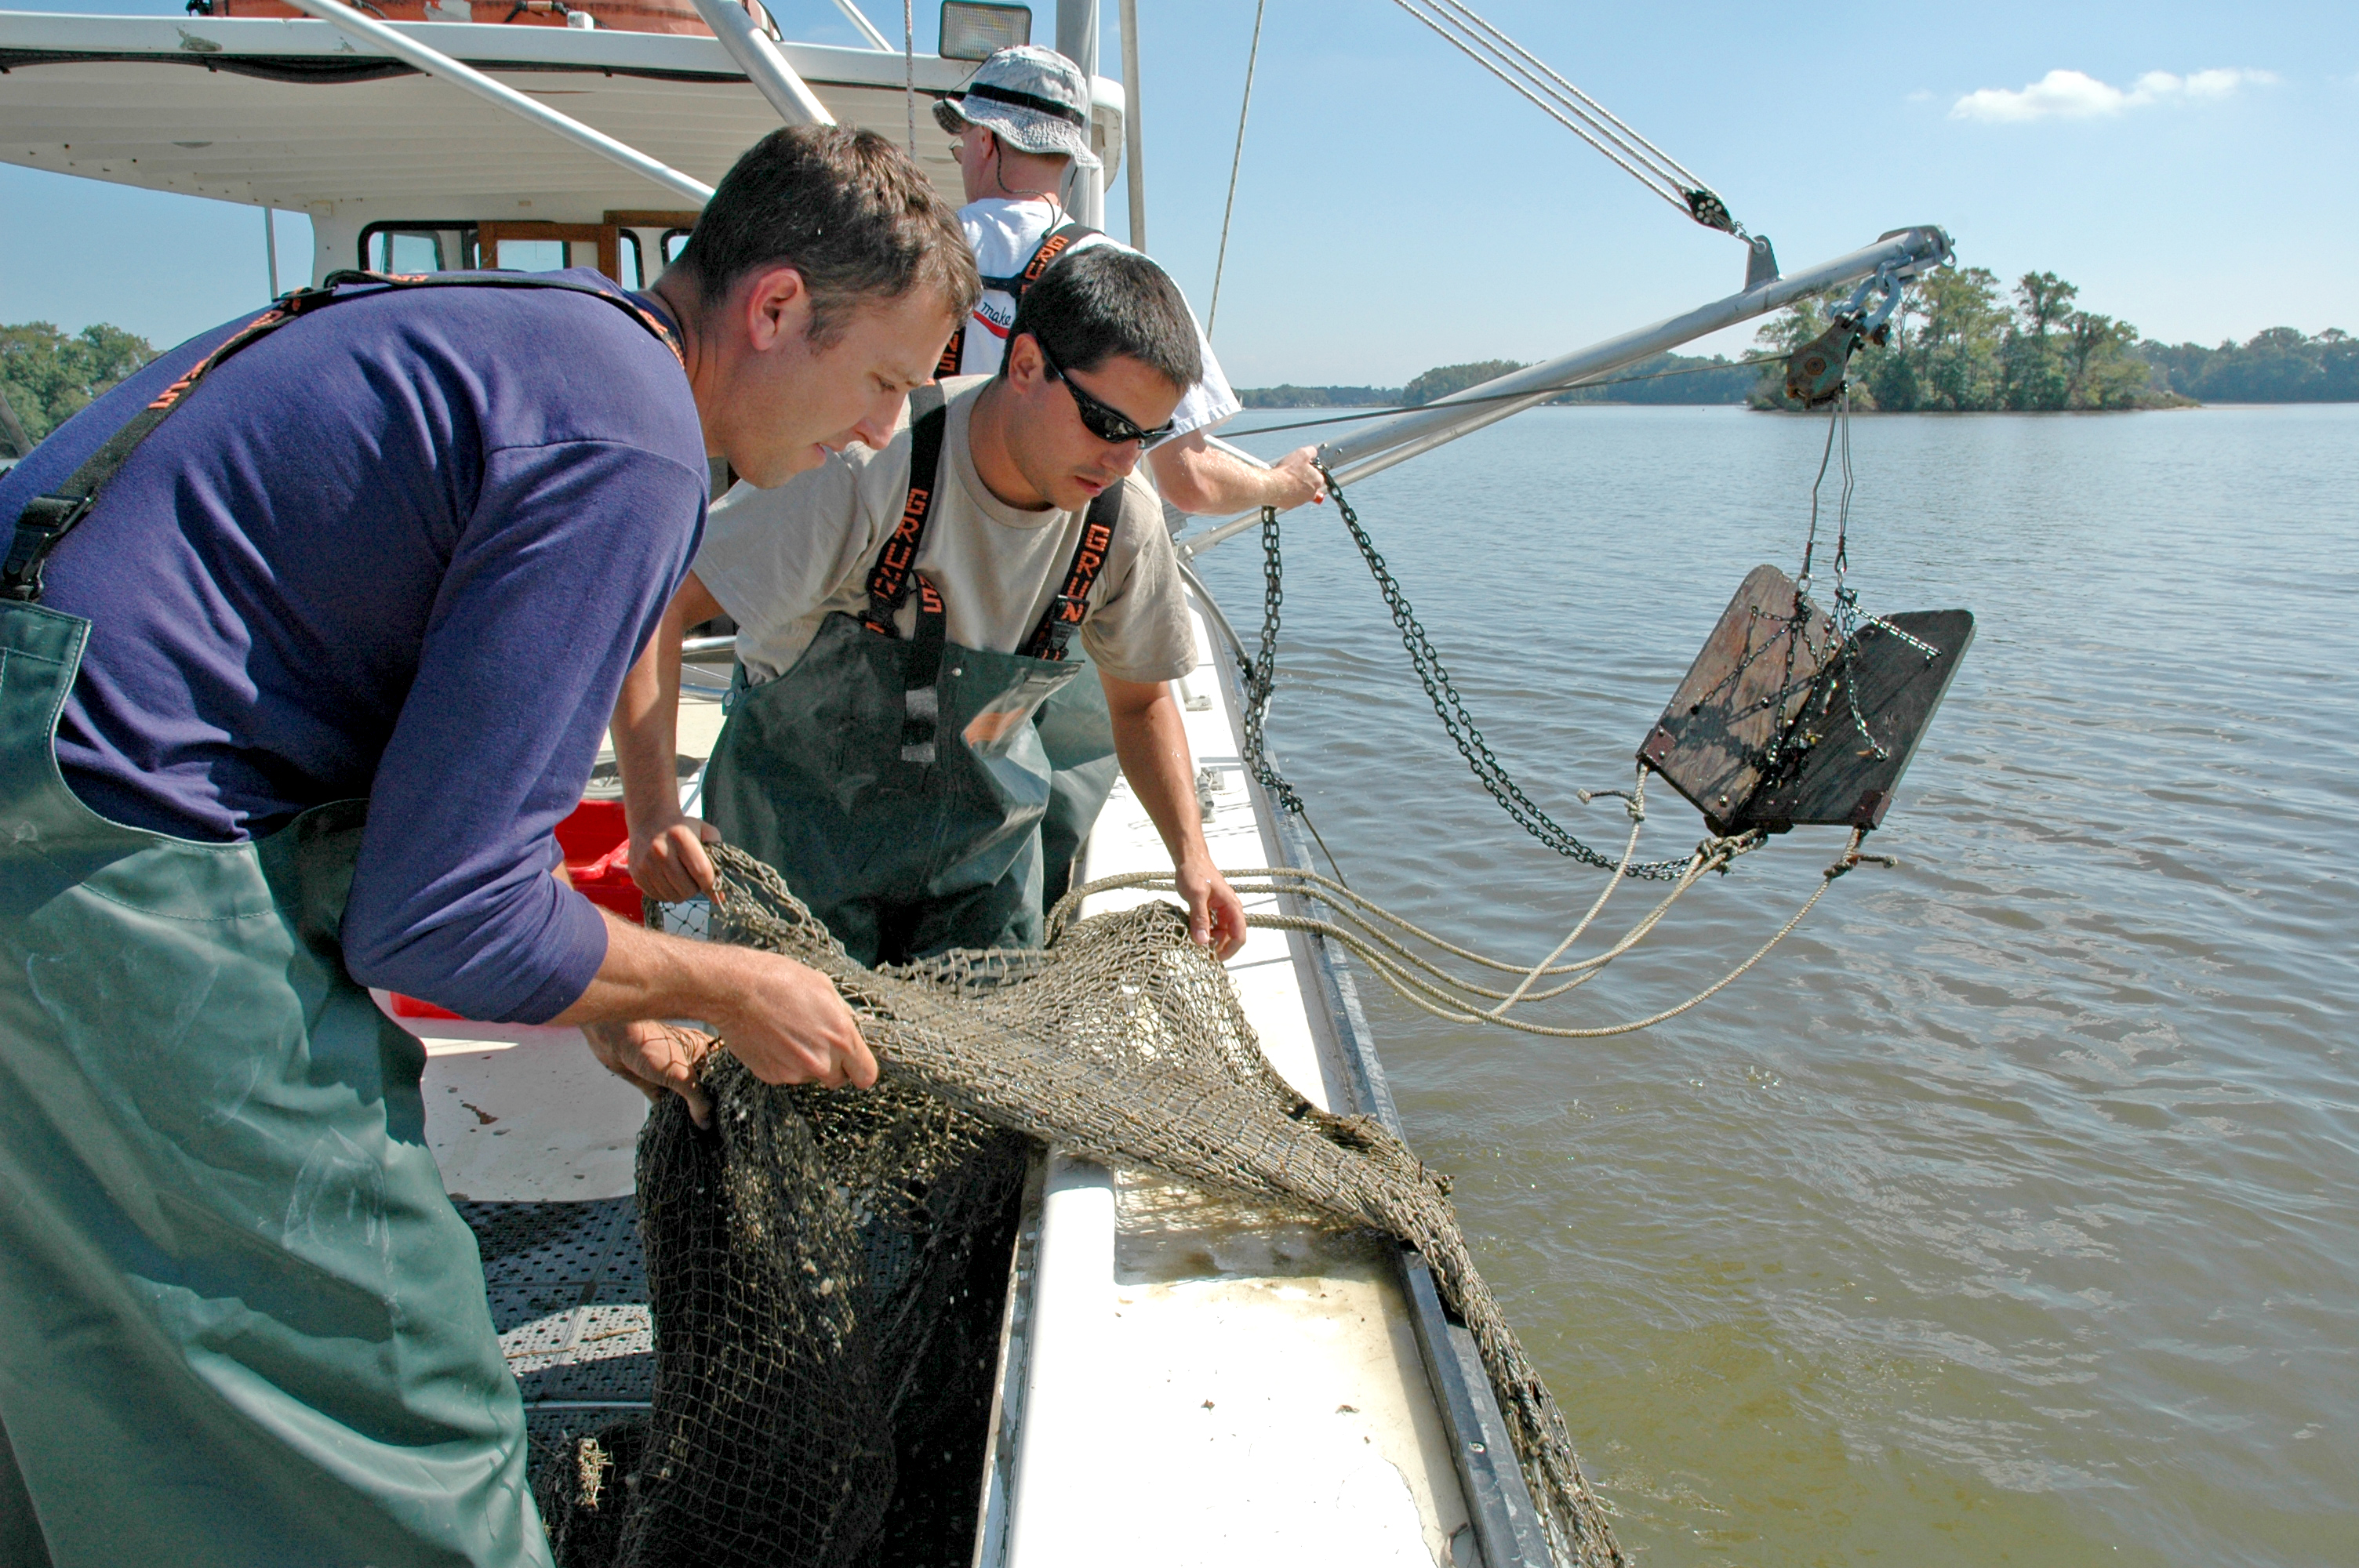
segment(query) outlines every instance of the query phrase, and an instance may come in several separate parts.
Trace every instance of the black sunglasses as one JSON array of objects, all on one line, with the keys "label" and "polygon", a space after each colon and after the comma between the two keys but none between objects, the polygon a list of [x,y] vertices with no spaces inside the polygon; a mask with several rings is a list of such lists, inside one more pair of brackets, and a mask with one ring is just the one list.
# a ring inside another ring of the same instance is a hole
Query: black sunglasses
[{"label": "black sunglasses", "polygon": [[1050,379],[1063,382],[1074,400],[1083,427],[1096,438],[1110,443],[1136,441],[1146,447],[1170,436],[1176,427],[1176,417],[1152,428],[1142,427],[1122,413],[1091,395],[1060,367],[1044,341],[1034,335]]}]

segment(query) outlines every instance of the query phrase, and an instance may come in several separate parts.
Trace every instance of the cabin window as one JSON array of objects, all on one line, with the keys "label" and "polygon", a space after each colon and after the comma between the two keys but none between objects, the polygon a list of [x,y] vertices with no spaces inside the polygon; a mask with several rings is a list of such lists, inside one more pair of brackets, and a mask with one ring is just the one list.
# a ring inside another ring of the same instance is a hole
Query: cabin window
[{"label": "cabin window", "polygon": [[613,223],[567,223],[503,221],[484,222],[477,227],[478,247],[484,266],[503,270],[539,273],[571,267],[593,268],[618,281],[622,281],[620,234]]},{"label": "cabin window", "polygon": [[555,240],[502,238],[497,242],[492,265],[498,269],[531,272],[561,270],[575,264],[568,257],[569,242]]},{"label": "cabin window", "polygon": [[678,257],[699,216],[696,211],[674,210],[615,210],[603,213],[604,223],[615,228],[623,243],[617,258],[626,287],[642,288],[653,283]]},{"label": "cabin window", "polygon": [[[649,280],[642,235],[614,223],[571,224],[459,221],[404,220],[371,223],[363,229],[359,237],[360,265],[365,270],[410,274],[483,268],[526,272],[553,271],[570,267],[596,268],[627,289],[643,289]],[[683,228],[665,230],[660,242],[669,260],[690,231]]]},{"label": "cabin window", "polygon": [[360,232],[360,265],[366,271],[420,273],[464,269],[473,265],[474,223],[463,221],[394,221],[369,224]]},{"label": "cabin window", "polygon": [[439,234],[391,232],[382,236],[382,247],[386,253],[386,270],[403,272],[443,271],[445,265]]}]

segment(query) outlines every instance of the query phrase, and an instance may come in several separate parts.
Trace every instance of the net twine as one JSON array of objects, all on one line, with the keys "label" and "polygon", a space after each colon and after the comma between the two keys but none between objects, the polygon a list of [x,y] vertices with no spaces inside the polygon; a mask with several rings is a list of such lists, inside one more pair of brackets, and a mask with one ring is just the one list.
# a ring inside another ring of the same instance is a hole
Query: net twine
[{"label": "net twine", "polygon": [[[855,1562],[878,1526],[864,1515],[859,1477],[890,1473],[892,1406],[924,1380],[902,1340],[942,1292],[880,1288],[875,1212],[897,1207],[922,1231],[970,1223],[983,1206],[960,1196],[1006,1181],[992,1154],[1012,1132],[1097,1161],[1145,1168],[1204,1190],[1306,1209],[1331,1223],[1371,1228],[1419,1249],[1446,1301],[1472,1334],[1557,1562],[1572,1568],[1625,1562],[1579,1464],[1564,1419],[1476,1269],[1440,1178],[1373,1117],[1331,1115],[1310,1103],[1270,1067],[1221,964],[1190,938],[1184,912],[1159,901],[1074,922],[1062,908],[1041,951],[957,952],[919,964],[876,971],[853,963],[770,868],[723,844],[712,849],[722,897],[712,914],[714,937],[789,956],[826,974],[853,1009],[883,1074],[869,1092],[766,1087],[718,1050],[702,1069],[720,1136],[698,1134],[676,1101],[658,1106],[640,1146],[640,1194],[656,1319],[658,1394],[635,1536],[691,1539],[702,1562]],[[827,1395],[814,1411],[787,1408],[815,1388]],[[942,1266],[923,1257],[902,1269],[911,1280]],[[673,1561],[635,1541],[633,1562]],[[779,1344],[800,1360],[781,1368]],[[959,1248],[935,1235],[919,1246]]]}]

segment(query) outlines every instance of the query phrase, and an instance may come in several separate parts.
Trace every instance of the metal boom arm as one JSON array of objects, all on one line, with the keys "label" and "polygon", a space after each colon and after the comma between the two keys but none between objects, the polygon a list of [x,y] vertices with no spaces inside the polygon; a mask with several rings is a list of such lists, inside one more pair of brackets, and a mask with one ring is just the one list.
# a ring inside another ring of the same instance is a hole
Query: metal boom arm
[{"label": "metal boom arm", "polygon": [[[1561,392],[1747,319],[1768,314],[1816,291],[1858,282],[1889,267],[1900,277],[1927,271],[1950,258],[1951,243],[1941,229],[1928,225],[1894,232],[1866,247],[1793,276],[1777,279],[1600,343],[1516,372],[1374,425],[1325,445],[1321,455],[1340,483],[1361,480],[1549,399]],[[1219,523],[1180,542],[1180,554],[1185,559],[1258,524],[1258,512]]]}]

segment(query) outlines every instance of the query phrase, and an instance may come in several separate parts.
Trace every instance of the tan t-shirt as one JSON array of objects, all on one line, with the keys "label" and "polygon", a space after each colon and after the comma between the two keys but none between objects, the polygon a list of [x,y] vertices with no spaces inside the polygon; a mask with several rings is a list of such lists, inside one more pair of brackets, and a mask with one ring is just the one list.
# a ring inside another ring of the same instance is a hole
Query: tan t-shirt
[{"label": "tan t-shirt", "polygon": [[[830,612],[861,613],[866,607],[865,581],[879,549],[900,519],[909,481],[910,436],[906,410],[901,428],[881,453],[855,445],[777,489],[762,490],[742,481],[713,505],[693,570],[739,627],[735,651],[753,682],[771,680],[793,666]],[[948,640],[970,647],[1012,653],[1027,642],[1060,586],[1074,554],[1085,513],[1017,510],[995,498],[978,477],[968,444],[971,411],[988,377],[950,379],[940,488],[916,564],[943,593]],[[1148,684],[1176,679],[1198,662],[1174,553],[1155,493],[1136,473],[1124,483],[1121,515],[1106,561],[1090,592],[1077,639],[1092,660],[1118,678]],[[915,628],[914,591],[897,619],[905,636]]]}]

